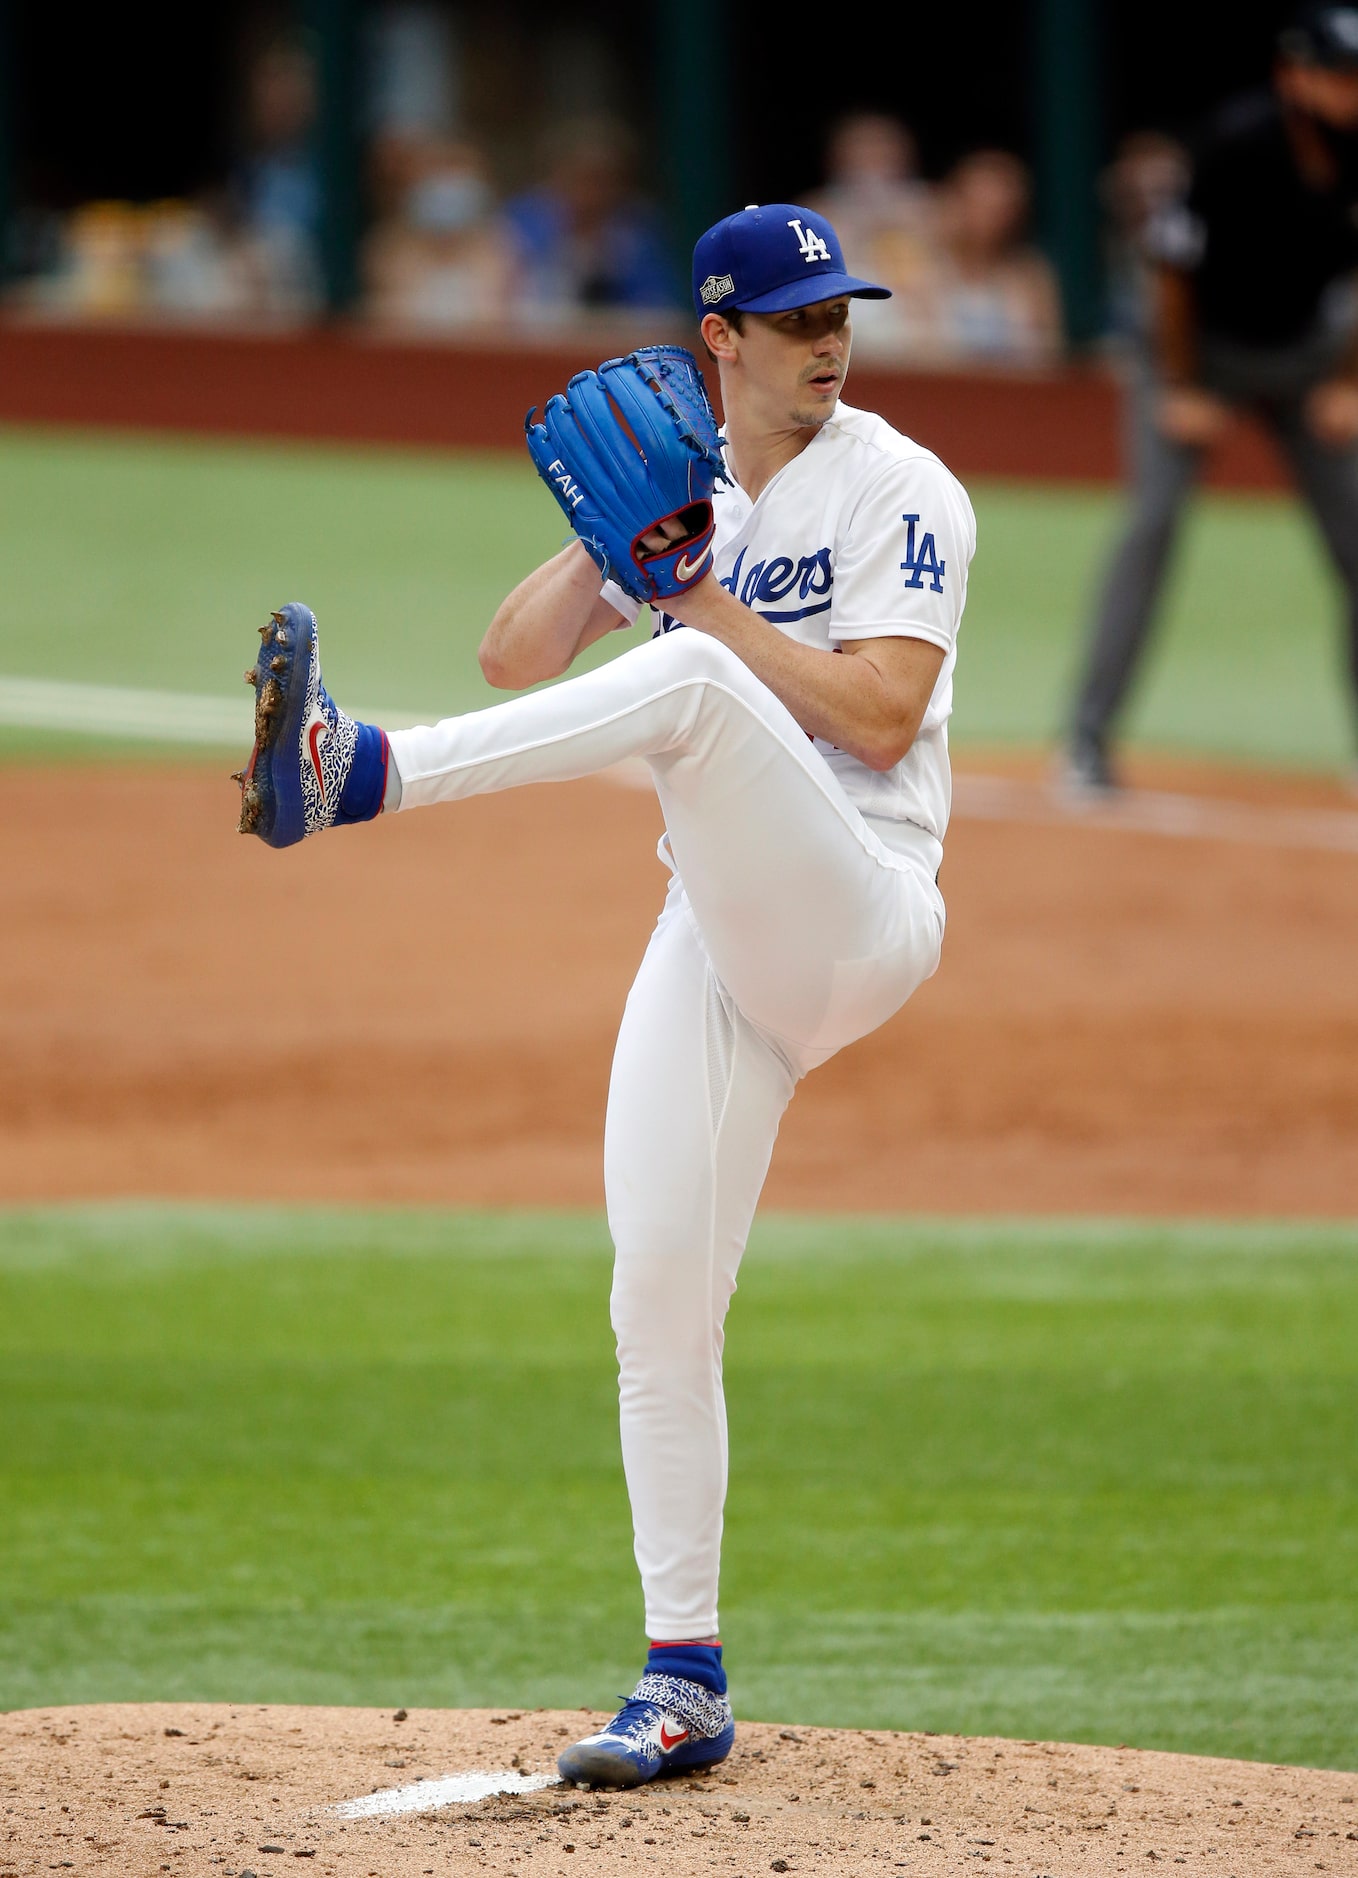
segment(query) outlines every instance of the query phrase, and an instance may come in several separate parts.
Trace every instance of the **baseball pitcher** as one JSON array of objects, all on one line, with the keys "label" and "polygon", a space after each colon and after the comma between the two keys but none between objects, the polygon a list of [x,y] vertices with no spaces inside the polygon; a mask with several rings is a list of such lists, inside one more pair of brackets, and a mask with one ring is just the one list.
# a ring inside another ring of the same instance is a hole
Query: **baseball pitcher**
[{"label": "baseball pitcher", "polygon": [[606,1728],[562,1752],[561,1775],[580,1784],[624,1787],[722,1760],[735,1739],[718,1627],[718,1571],[728,1462],[722,1374],[723,1323],[781,1117],[800,1077],[889,1018],[937,968],[946,917],[937,881],[951,798],[947,738],[957,637],[976,531],[966,492],[931,452],[841,399],[850,356],[852,300],[888,290],[847,274],[833,227],[804,207],[750,206],[708,229],[694,248],[693,295],[703,343],[719,378],[725,423],[719,434],[695,358],[678,347],[651,347],[579,375],[526,425],[529,454],[573,527],[574,540],[515,587],[492,619],[479,655],[488,680],[513,691],[565,673],[582,649],[651,609],[652,636],[599,669],[476,713],[389,735],[338,710],[321,682],[316,621],[305,605],[284,605],[260,632],[254,750],[242,782],[241,828],[280,848],[332,826],[645,760],[663,812],[668,895],[627,1001],[614,1059],[603,1142],[608,1216],[616,1257],[611,1309],[618,1347],[622,1447],[651,1649],[637,1688]]}]

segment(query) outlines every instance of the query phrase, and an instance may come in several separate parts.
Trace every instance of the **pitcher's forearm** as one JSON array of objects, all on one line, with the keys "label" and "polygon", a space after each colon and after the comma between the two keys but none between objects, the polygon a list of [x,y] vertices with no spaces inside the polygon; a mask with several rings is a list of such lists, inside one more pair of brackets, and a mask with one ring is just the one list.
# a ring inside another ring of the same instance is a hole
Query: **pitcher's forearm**
[{"label": "pitcher's forearm", "polygon": [[619,616],[600,596],[600,576],[594,562],[578,543],[573,542],[535,570],[510,593],[498,609],[481,643],[478,656],[484,677],[497,688],[518,689],[563,674],[582,649],[618,625]]},{"label": "pitcher's forearm", "polygon": [[913,743],[942,664],[943,652],[926,641],[902,637],[860,642],[833,652],[803,645],[787,637],[733,597],[710,576],[679,600],[667,600],[666,607],[690,626],[723,640],[782,702],[804,730],[855,756],[870,768],[885,771],[900,761]]}]

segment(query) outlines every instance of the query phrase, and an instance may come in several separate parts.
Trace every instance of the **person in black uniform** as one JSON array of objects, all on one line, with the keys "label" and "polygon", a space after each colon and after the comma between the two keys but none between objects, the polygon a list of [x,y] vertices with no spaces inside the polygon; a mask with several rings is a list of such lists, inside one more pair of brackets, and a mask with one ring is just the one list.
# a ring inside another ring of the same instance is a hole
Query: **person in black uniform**
[{"label": "person in black uniform", "polygon": [[1358,264],[1358,4],[1307,6],[1280,36],[1271,89],[1236,100],[1218,113],[1193,152],[1188,190],[1154,219],[1148,235],[1149,285],[1145,341],[1131,387],[1134,482],[1131,517],[1104,577],[1068,735],[1064,776],[1076,791],[1106,792],[1118,786],[1108,742],[1149,630],[1182,508],[1206,453],[1239,407],[1262,419],[1276,436],[1329,547],[1347,594],[1350,668],[1358,700],[1358,328],[1348,296]]}]

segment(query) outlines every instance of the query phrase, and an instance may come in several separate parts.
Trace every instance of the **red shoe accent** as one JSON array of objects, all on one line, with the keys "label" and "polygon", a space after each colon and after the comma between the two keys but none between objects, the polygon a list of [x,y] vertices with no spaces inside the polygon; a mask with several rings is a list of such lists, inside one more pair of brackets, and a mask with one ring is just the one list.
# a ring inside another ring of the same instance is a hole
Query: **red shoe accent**
[{"label": "red shoe accent", "polygon": [[329,727],[322,718],[311,725],[308,734],[308,748],[310,759],[322,800],[325,801],[325,788],[319,750],[319,737],[329,735]]}]

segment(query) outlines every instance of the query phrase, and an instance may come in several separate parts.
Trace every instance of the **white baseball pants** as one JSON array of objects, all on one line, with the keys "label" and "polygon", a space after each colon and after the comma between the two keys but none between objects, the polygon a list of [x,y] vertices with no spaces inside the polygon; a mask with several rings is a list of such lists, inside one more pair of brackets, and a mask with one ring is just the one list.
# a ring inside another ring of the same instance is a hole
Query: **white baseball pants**
[{"label": "white baseball pants", "polygon": [[945,922],[935,877],[939,845],[922,831],[902,829],[890,848],[870,829],[791,714],[734,653],[709,637],[685,628],[643,644],[596,671],[474,714],[390,735],[404,810],[534,782],[575,779],[631,757],[647,760],[664,815],[674,879],[627,1003],[613,1063],[604,1145],[608,1218],[616,1253],[611,1315],[618,1341],[622,1446],[650,1639],[662,1641],[714,1635],[728,1451],[721,1371],[725,1315],[783,1111],[801,1074],[886,1020],[937,967]]}]

